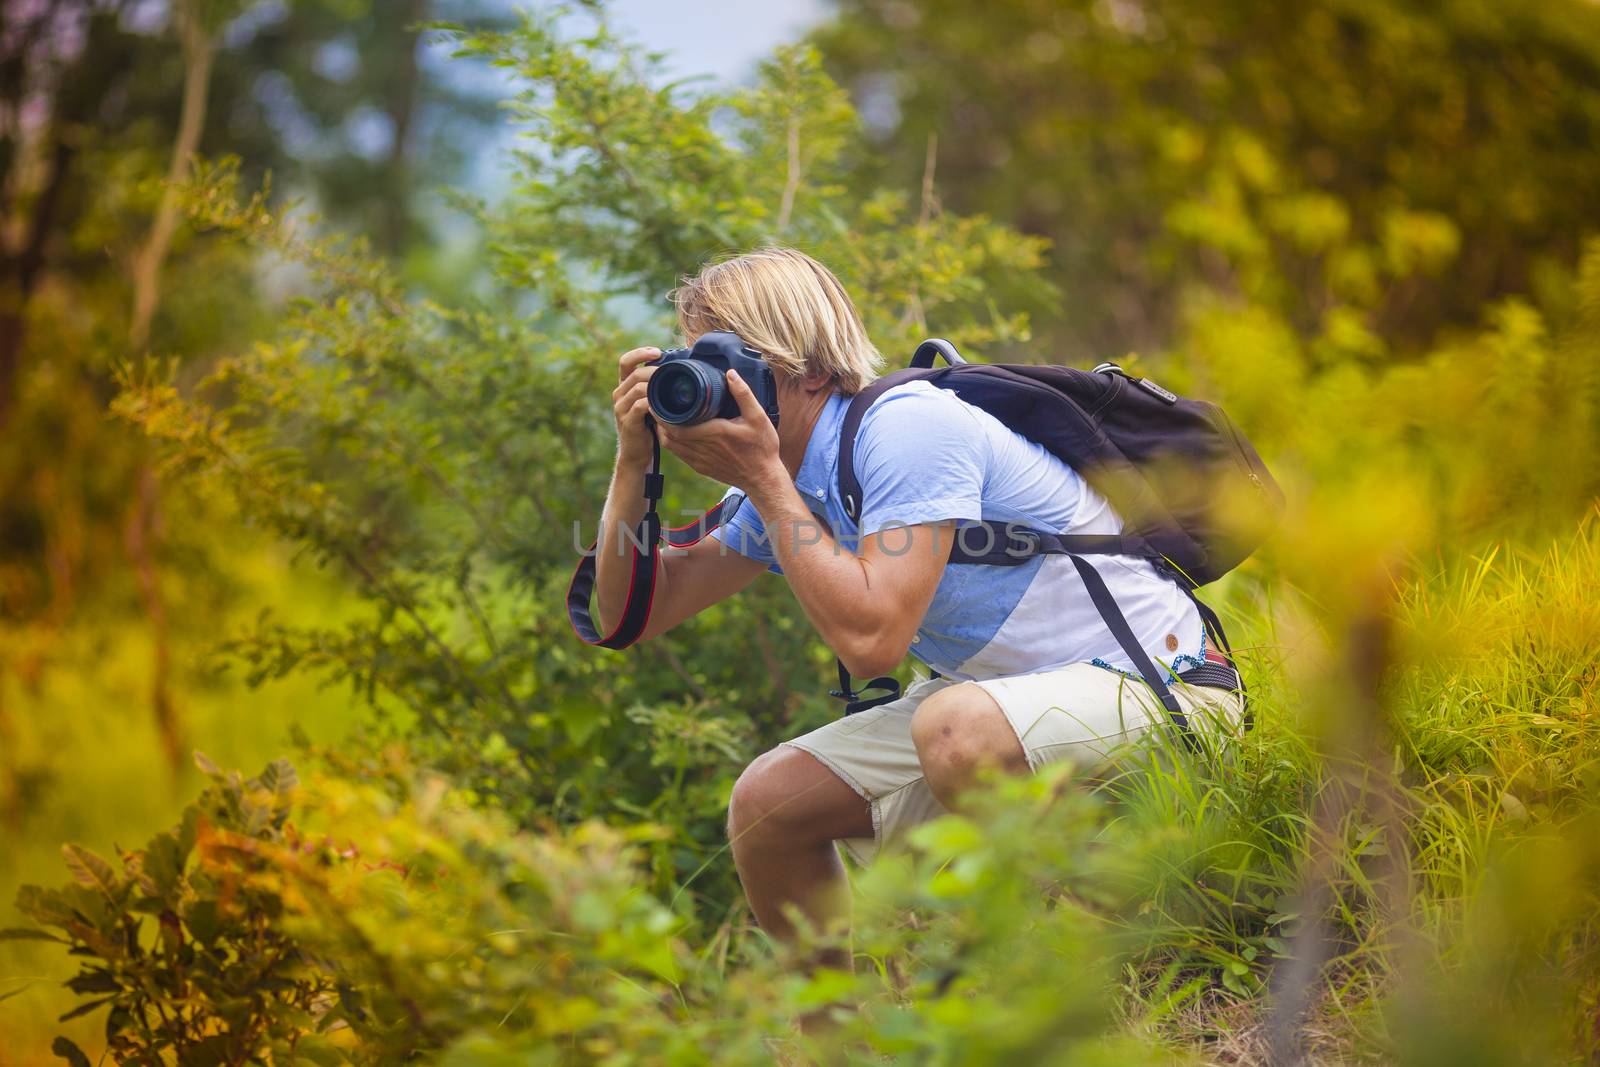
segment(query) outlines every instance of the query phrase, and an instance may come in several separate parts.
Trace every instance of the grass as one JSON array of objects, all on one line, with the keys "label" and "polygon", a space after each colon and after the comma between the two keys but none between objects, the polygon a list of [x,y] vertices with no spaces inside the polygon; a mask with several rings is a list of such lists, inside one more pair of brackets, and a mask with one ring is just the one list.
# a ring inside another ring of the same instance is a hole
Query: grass
[{"label": "grass", "polygon": [[[1129,893],[1146,899],[1125,931],[1133,943],[1129,1014],[1158,1013],[1165,1037],[1221,1063],[1267,1064],[1274,959],[1319,944],[1329,964],[1304,996],[1312,1015],[1303,1023],[1316,1062],[1436,1062],[1431,1047],[1461,1047],[1447,1034],[1476,1033],[1468,1062],[1562,1062],[1589,1052],[1594,1040],[1592,929],[1596,883],[1587,857],[1600,759],[1600,635],[1600,534],[1591,520],[1571,539],[1533,550],[1502,547],[1415,573],[1396,588],[1388,665],[1373,718],[1363,719],[1334,667],[1252,671],[1258,726],[1227,759],[1164,763],[1110,783],[1117,832],[1145,839],[1147,859]],[[1204,989],[1177,1011],[1162,1010],[1171,968],[1205,977]],[[1493,886],[1508,877],[1537,883],[1539,892],[1517,900]],[[1495,1007],[1479,1017],[1448,1010],[1447,996]],[[1532,989],[1544,991],[1535,1015],[1546,1025],[1536,1036],[1525,1033]],[[1308,900],[1329,905],[1321,932],[1307,929]],[[1272,621],[1241,592],[1232,615]],[[1276,648],[1270,629],[1247,637],[1262,653]]]}]

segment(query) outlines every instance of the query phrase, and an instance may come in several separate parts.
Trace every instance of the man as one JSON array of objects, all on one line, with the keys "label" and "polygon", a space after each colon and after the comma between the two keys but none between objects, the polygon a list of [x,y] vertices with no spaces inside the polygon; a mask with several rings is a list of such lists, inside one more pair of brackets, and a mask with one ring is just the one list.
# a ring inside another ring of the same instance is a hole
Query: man
[{"label": "man", "polygon": [[[659,429],[664,446],[701,474],[735,487],[746,499],[722,529],[684,552],[662,554],[646,640],[744,588],[766,569],[783,575],[823,640],[858,678],[889,673],[909,652],[937,673],[912,684],[902,697],[788,741],[753,761],[734,786],[728,819],[733,855],[752,911],[775,937],[791,936],[790,905],[821,927],[844,914],[848,899],[836,842],[864,862],[908,828],[948,810],[985,768],[1018,774],[1057,759],[1099,762],[1113,747],[1162,727],[1166,714],[1107,629],[1068,558],[1041,556],[1011,567],[946,564],[961,523],[988,519],[1067,533],[1120,533],[1121,519],[1075,470],[983,411],[924,381],[889,389],[867,412],[857,434],[855,467],[863,491],[860,522],[848,518],[836,491],[841,422],[850,398],[872,380],[880,360],[847,294],[827,268],[794,249],[767,249],[708,266],[674,294],[684,337],[729,330],[764,356],[777,378],[780,419],[775,429],[740,376],[727,375],[741,417]],[[1093,558],[1142,647],[1171,674],[1170,687],[1194,725],[1238,720],[1238,694],[1184,685],[1175,674],[1206,658],[1204,627],[1191,600],[1146,561],[1132,557]],[[630,569],[620,540],[644,515],[643,480],[651,459],[646,390],[658,349],[642,347],[622,355],[614,404],[619,440],[616,468],[604,510],[597,566],[598,614],[615,621],[626,603]]]}]

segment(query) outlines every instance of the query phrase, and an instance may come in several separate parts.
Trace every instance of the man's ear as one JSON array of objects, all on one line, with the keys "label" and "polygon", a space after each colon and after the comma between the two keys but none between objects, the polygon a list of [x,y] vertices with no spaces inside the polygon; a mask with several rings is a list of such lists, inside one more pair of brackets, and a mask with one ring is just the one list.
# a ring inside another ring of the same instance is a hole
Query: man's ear
[{"label": "man's ear", "polygon": [[806,376],[801,379],[801,386],[808,392],[817,392],[832,388],[832,376],[824,372],[815,372]]}]

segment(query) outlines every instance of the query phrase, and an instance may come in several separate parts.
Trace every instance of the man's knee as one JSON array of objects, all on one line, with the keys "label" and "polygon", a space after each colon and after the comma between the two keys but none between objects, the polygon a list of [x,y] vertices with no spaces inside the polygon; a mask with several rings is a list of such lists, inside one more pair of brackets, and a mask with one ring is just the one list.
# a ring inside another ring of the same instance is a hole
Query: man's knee
[{"label": "man's knee", "polygon": [[759,756],[748,765],[736,781],[729,799],[728,826],[730,838],[781,836],[803,831],[806,822],[804,806],[795,789],[796,780],[809,769],[803,765],[812,758],[796,749],[779,746]]},{"label": "man's knee", "polygon": [[994,768],[1017,774],[1027,769],[1027,758],[1008,720],[994,699],[978,685],[966,683],[946,688],[927,698],[917,709],[912,719],[912,737],[925,776],[936,795],[945,800],[951,791],[968,786],[979,769]]}]

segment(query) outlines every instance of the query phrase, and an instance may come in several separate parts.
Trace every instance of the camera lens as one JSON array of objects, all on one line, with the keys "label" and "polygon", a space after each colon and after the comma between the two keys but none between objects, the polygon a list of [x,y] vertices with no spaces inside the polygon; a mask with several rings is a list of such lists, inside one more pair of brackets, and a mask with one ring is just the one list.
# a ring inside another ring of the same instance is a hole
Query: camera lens
[{"label": "camera lens", "polygon": [[650,379],[647,394],[652,414],[661,422],[673,425],[686,425],[705,421],[720,409],[725,391],[725,384],[719,372],[693,359],[662,364]]},{"label": "camera lens", "polygon": [[684,412],[692,410],[697,406],[699,394],[696,384],[688,375],[676,375],[671,377],[670,384],[663,389],[662,401],[664,408],[676,412]]}]

